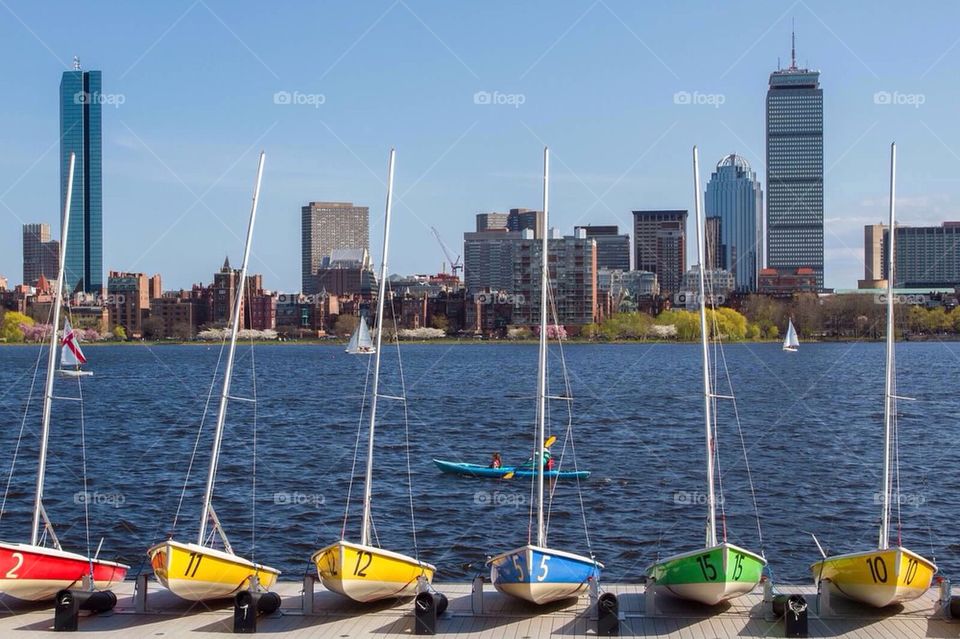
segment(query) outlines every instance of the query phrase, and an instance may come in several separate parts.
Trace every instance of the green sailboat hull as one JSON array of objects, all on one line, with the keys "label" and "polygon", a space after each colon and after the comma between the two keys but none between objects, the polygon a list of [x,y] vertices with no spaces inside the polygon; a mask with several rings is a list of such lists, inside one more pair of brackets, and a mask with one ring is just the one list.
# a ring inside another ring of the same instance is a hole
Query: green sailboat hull
[{"label": "green sailboat hull", "polygon": [[673,556],[655,564],[648,569],[647,575],[653,582],[652,586],[664,588],[677,597],[710,605],[714,605],[750,592],[758,585],[766,562],[761,556],[728,543],[724,543],[713,547]]}]

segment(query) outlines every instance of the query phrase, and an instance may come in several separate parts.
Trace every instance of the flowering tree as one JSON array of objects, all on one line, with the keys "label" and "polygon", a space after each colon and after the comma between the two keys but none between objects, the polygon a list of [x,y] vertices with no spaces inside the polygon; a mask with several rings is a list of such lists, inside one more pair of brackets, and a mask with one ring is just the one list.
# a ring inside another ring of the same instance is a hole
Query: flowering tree
[{"label": "flowering tree", "polygon": [[[567,333],[563,325],[552,324],[547,326],[547,339],[567,339]],[[534,330],[535,335],[539,337],[540,333],[539,325]]]}]

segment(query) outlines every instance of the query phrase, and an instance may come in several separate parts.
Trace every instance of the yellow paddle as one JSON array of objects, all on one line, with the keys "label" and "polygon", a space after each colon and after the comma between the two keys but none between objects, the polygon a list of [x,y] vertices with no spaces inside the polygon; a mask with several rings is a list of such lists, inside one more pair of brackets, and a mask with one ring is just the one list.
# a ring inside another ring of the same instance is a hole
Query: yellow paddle
[{"label": "yellow paddle", "polygon": [[[544,448],[546,449],[553,445],[557,441],[557,437],[555,435],[551,435],[544,443]],[[501,478],[506,480],[511,479],[515,476],[515,471],[511,470],[502,476]]]}]

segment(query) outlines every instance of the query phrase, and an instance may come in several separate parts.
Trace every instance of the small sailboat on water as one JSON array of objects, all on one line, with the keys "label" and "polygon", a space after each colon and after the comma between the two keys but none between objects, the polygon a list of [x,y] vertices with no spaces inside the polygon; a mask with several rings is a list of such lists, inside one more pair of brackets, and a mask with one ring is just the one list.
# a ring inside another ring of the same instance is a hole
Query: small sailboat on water
[{"label": "small sailboat on water", "polygon": [[789,320],[787,332],[783,343],[782,350],[789,352],[797,352],[799,345],[799,341],[797,333],[791,318]]},{"label": "small sailboat on water", "polygon": [[71,377],[75,377],[92,376],[94,372],[81,369],[82,365],[88,362],[80,346],[80,341],[76,332],[72,327],[68,319],[66,320],[63,332],[63,336],[60,341],[61,348],[60,367],[59,372],[62,376]]},{"label": "small sailboat on water", "polygon": [[[236,346],[241,317],[243,289],[246,278],[265,156],[261,152],[258,168],[239,282],[239,289],[232,311],[228,356],[224,376],[197,541],[193,543],[176,541],[172,538],[151,547],[147,552],[158,580],[174,594],[184,599],[198,601],[229,597],[242,589],[255,585],[261,589],[270,589],[281,572],[273,568],[256,563],[235,554],[216,514],[212,503],[221,445],[229,400]],[[222,544],[223,550],[212,547],[216,536]]]},{"label": "small sailboat on water", "polygon": [[105,590],[122,581],[130,566],[100,559],[98,553],[92,557],[63,550],[43,504],[44,488],[52,409],[59,320],[62,307],[66,249],[69,228],[75,160],[72,153],[69,162],[67,186],[59,260],[59,274],[54,298],[53,313],[42,414],[41,436],[30,543],[0,542],[0,594],[24,601],[40,601],[52,599],[59,590],[75,587],[85,581],[90,589]]},{"label": "small sailboat on water", "polygon": [[675,596],[709,605],[714,605],[751,592],[759,583],[766,561],[762,556],[728,542],[724,526],[724,541],[718,541],[716,514],[717,502],[715,484],[715,459],[716,451],[714,427],[717,395],[713,389],[708,327],[706,313],[707,295],[704,272],[705,256],[698,152],[695,146],[693,152],[694,169],[696,226],[699,268],[699,290],[705,435],[706,449],[707,505],[706,539],[704,547],[669,557],[654,564],[647,571],[649,587],[664,588]]},{"label": "small sailboat on water", "polygon": [[811,566],[814,579],[819,588],[828,588],[848,598],[879,608],[916,599],[929,589],[937,567],[933,562],[902,546],[899,537],[896,544],[891,546],[889,538],[893,487],[892,465],[898,457],[894,454],[897,438],[893,435],[896,428],[896,403],[898,399],[910,399],[897,396],[895,386],[894,342],[895,338],[894,308],[895,252],[895,191],[896,145],[892,143],[890,162],[889,233],[887,293],[886,352],[884,407],[883,495],[878,545],[876,549],[826,557]]},{"label": "small sailboat on water", "polygon": [[537,454],[535,458],[536,537],[523,546],[495,556],[488,560],[492,582],[498,591],[536,604],[544,604],[576,596],[584,592],[592,581],[598,581],[603,565],[593,558],[550,548],[547,541],[547,530],[545,522],[545,476],[544,462],[548,445],[546,431],[548,390],[547,385],[547,347],[548,327],[547,323],[549,279],[548,238],[549,150],[545,148],[543,182],[543,235],[541,253],[541,284],[536,433]]},{"label": "small sailboat on water", "polygon": [[381,548],[373,544],[372,527],[372,515],[374,444],[378,403],[378,399],[391,399],[405,402],[405,397],[391,397],[380,394],[380,371],[385,302],[387,295],[387,268],[394,174],[395,150],[391,149],[389,157],[383,252],[380,274],[375,335],[373,379],[370,406],[368,440],[361,532],[359,543],[347,541],[343,533],[340,540],[315,552],[311,557],[324,587],[356,601],[365,603],[396,597],[414,596],[422,583],[431,584],[436,567],[414,557]]},{"label": "small sailboat on water", "polygon": [[376,352],[365,318],[361,317],[357,326],[346,348],[346,353],[354,355],[370,355]]}]

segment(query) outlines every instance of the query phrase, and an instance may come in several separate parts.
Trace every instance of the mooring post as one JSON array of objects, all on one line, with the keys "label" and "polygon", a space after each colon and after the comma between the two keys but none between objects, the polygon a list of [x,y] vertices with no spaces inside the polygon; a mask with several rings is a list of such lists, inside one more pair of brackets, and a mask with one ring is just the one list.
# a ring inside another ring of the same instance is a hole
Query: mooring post
[{"label": "mooring post", "polygon": [[134,590],[134,608],[137,613],[147,613],[147,608],[148,580],[148,576],[145,572],[137,575]]},{"label": "mooring post", "polygon": [[656,595],[656,583],[655,579],[650,578],[646,580],[645,585],[644,597],[645,607],[644,614],[647,616],[658,616],[659,614]]},{"label": "mooring post", "polygon": [[821,579],[817,599],[817,613],[818,617],[823,618],[833,617],[834,615],[831,599],[831,581],[828,579]]},{"label": "mooring post", "polygon": [[302,613],[306,615],[313,614],[314,612],[314,591],[316,579],[315,575],[311,573],[304,574],[302,592]]},{"label": "mooring post", "polygon": [[590,603],[589,607],[591,618],[595,619],[599,617],[598,604],[600,596],[599,589],[599,585],[598,581],[595,577],[591,577],[588,581],[589,591],[588,589]]},{"label": "mooring post", "polygon": [[484,579],[483,574],[477,574],[472,581],[471,596],[471,610],[474,615],[483,615],[483,597]]}]

